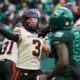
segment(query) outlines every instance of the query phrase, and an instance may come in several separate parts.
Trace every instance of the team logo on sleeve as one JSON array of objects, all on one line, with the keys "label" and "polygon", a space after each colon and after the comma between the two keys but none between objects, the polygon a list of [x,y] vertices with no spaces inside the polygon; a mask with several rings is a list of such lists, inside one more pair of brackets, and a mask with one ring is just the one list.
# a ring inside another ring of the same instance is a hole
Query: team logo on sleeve
[{"label": "team logo on sleeve", "polygon": [[20,29],[14,29],[13,32],[19,32],[20,33],[21,32]]},{"label": "team logo on sleeve", "polygon": [[14,33],[20,34],[21,33],[20,29],[14,29],[13,32]]},{"label": "team logo on sleeve", "polygon": [[62,32],[57,32],[55,35],[55,37],[62,37],[64,33]]}]

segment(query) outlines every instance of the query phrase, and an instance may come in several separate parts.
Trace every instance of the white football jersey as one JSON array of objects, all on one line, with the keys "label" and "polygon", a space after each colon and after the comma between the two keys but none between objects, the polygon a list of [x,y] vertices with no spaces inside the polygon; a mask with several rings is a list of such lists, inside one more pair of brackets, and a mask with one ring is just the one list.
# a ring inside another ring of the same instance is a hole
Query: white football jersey
[{"label": "white football jersey", "polygon": [[12,40],[4,39],[2,46],[2,50],[0,54],[0,60],[4,59],[8,59],[16,63],[17,63],[18,51],[17,45],[16,42],[10,41]]},{"label": "white football jersey", "polygon": [[36,70],[41,68],[40,65],[40,58],[43,45],[43,39],[38,38],[38,35],[35,33],[31,33],[23,28],[17,28],[12,31],[17,32],[19,32],[20,36],[20,39],[18,43],[17,42],[18,46],[18,50],[19,52],[18,56],[17,67],[20,68],[27,69]]}]

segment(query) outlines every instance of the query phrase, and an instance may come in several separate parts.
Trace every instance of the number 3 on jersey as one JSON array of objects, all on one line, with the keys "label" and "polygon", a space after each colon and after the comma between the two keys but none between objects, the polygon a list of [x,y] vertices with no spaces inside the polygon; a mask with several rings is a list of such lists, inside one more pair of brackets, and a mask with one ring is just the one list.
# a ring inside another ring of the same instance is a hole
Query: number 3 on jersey
[{"label": "number 3 on jersey", "polygon": [[8,41],[4,43],[2,51],[0,54],[1,55],[6,54],[4,53],[8,54],[11,54],[12,49],[13,45],[14,42],[12,41],[8,42],[10,41]]},{"label": "number 3 on jersey", "polygon": [[32,54],[35,56],[39,56],[40,54],[40,48],[41,44],[39,40],[33,40],[33,44],[35,45],[35,50],[33,50]]}]

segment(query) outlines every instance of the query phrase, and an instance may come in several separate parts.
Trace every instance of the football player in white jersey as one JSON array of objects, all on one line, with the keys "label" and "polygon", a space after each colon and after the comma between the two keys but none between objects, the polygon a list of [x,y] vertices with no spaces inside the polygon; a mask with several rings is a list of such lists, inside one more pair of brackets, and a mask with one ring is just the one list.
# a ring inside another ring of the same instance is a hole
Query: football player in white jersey
[{"label": "football player in white jersey", "polygon": [[[18,50],[16,42],[12,42],[14,41],[9,40],[6,38],[5,38],[2,44],[2,49],[0,55],[0,80],[4,80],[2,79],[7,80],[11,80],[12,76],[15,74],[16,70],[15,66],[17,65],[15,65],[17,62]],[[10,29],[7,29],[7,31],[12,32],[12,29],[8,28]]]},{"label": "football player in white jersey", "polygon": [[23,80],[46,80],[46,77],[41,70],[40,63],[40,58],[42,49],[43,50],[47,52],[45,53],[49,53],[50,51],[50,47],[49,49],[48,43],[47,45],[45,41],[44,43],[44,40],[40,37],[38,37],[38,28],[39,18],[37,12],[36,13],[35,9],[30,9],[26,11],[25,11],[22,16],[22,23],[23,27],[21,28],[18,27],[13,30],[13,34],[5,31],[1,29],[0,28],[0,32],[1,34],[9,39],[14,41],[17,42],[18,48],[18,54],[19,52],[18,57],[17,64],[16,66],[18,70],[16,74],[12,80],[21,80],[18,78],[21,78],[22,76]]}]

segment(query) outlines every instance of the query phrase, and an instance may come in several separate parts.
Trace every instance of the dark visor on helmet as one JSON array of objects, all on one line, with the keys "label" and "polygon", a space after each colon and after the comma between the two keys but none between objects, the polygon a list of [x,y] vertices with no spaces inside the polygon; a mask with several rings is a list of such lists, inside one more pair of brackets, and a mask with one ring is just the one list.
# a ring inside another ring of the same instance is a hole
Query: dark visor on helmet
[{"label": "dark visor on helmet", "polygon": [[26,16],[26,18],[38,18],[38,15],[34,13],[27,13]]}]

